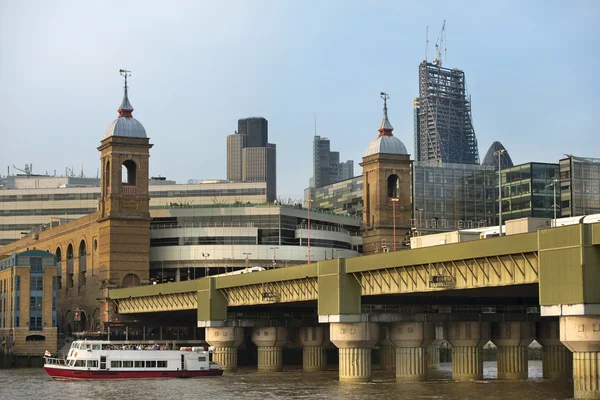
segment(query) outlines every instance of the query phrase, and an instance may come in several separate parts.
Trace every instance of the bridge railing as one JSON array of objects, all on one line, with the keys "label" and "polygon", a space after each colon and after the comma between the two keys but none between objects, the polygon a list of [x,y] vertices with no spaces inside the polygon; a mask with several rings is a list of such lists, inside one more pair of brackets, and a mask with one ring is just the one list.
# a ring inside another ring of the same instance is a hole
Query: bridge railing
[{"label": "bridge railing", "polygon": [[533,305],[476,305],[413,305],[409,306],[397,305],[362,305],[362,312],[366,314],[448,314],[452,313],[465,314],[522,313],[531,314],[535,314],[539,313],[539,304]]}]

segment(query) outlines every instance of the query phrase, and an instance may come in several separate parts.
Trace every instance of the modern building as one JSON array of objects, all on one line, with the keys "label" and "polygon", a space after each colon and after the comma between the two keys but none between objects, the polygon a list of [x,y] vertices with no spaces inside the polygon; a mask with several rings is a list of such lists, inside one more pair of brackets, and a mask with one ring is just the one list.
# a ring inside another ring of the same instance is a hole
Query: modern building
[{"label": "modern building", "polygon": [[347,160],[347,161],[339,163],[339,180],[342,181],[350,179],[354,177],[354,161],[352,160]]},{"label": "modern building", "polygon": [[316,188],[354,177],[354,173],[353,169],[354,165],[353,160],[349,160],[345,162],[340,162],[340,153],[335,151],[331,151],[330,139],[315,134],[313,142],[313,174],[309,186]]},{"label": "modern building", "polygon": [[57,328],[58,318],[57,303],[59,275],[59,268],[54,254],[39,250],[26,250],[0,260],[0,340],[3,352],[19,355],[43,355],[46,350],[55,353],[57,349]]},{"label": "modern building", "polygon": [[[0,247],[15,241],[33,229],[45,229],[72,221],[97,211],[100,194],[100,179],[44,176],[11,176],[0,180],[0,184],[5,183],[0,190]],[[267,203],[267,182],[232,182],[213,180],[198,181],[188,184],[176,184],[163,178],[151,178],[149,182],[150,214],[154,215],[154,209],[174,205],[207,206],[245,203],[258,204]]]},{"label": "modern building", "polygon": [[[527,217],[542,218],[553,218],[554,197],[551,185],[554,179],[559,179],[559,164],[531,162],[501,170],[502,216],[503,221]],[[557,215],[561,216],[559,200],[557,198]],[[498,216],[498,199],[496,194],[495,210]],[[495,186],[498,191],[498,179],[496,174]]]},{"label": "modern building", "polygon": [[557,196],[560,196],[560,216],[565,217],[586,215],[600,213],[600,158],[588,158],[569,155],[569,157],[559,160],[560,170],[560,183],[557,182]]},{"label": "modern building", "polygon": [[497,207],[496,201],[498,189],[494,184],[496,171],[494,167],[486,166],[462,164],[442,163],[435,161],[413,162],[412,186],[413,204],[413,227],[420,234],[442,231],[474,228],[493,225],[496,219]]},{"label": "modern building", "polygon": [[311,262],[341,257],[354,257],[362,253],[362,239],[360,231],[360,219],[312,209],[310,213],[310,233],[308,228],[309,212],[306,208],[271,204],[261,205],[241,205],[201,207],[188,206],[178,207],[166,207],[161,210],[154,210],[150,235],[150,279],[176,281],[197,278],[242,268],[259,266],[264,268],[281,267],[307,263],[309,247]]},{"label": "modern building", "polygon": [[502,169],[510,168],[514,166],[513,162],[508,152],[503,145],[498,141],[494,141],[486,153],[484,158],[482,162],[482,165],[495,167],[497,170],[499,167]]},{"label": "modern building", "polygon": [[276,181],[276,145],[268,143],[268,122],[265,118],[259,117],[252,117],[238,120],[238,130],[233,134],[227,136],[227,180],[234,182],[265,182],[267,185],[267,201],[273,201],[277,198]]},{"label": "modern building", "polygon": [[322,186],[313,190],[315,191],[312,207],[319,210],[329,210],[338,214],[346,214],[362,220],[363,204],[363,177],[362,175],[328,185]]},{"label": "modern building", "polygon": [[466,90],[465,73],[459,69],[442,67],[441,58],[432,63],[423,61],[419,66],[419,98],[415,105],[415,110],[418,114],[418,126],[415,130],[416,161],[435,161],[444,163],[465,164],[479,164],[479,159],[477,141],[471,118],[471,101]]}]

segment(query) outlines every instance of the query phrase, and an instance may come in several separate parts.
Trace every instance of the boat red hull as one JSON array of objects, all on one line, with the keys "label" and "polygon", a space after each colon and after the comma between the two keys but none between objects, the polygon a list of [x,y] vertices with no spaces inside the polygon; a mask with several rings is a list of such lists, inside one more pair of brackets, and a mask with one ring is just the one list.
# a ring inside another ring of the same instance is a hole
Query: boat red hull
[{"label": "boat red hull", "polygon": [[223,370],[178,371],[125,371],[103,370],[76,370],[48,367],[44,367],[45,371],[54,379],[83,379],[87,380],[94,379],[143,379],[166,378],[189,378],[196,377],[219,376],[223,375]]}]

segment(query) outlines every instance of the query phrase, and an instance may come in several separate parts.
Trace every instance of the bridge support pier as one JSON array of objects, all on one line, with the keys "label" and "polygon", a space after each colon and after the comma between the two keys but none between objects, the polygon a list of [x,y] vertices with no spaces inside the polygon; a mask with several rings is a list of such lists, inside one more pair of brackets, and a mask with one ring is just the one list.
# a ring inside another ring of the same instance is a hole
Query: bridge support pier
[{"label": "bridge support pier", "polygon": [[528,378],[528,347],[535,338],[535,322],[505,322],[492,323],[492,341],[497,347],[497,361],[498,379],[503,380],[519,380]]},{"label": "bridge support pier", "polygon": [[260,328],[254,328],[252,334],[252,340],[258,349],[258,372],[280,372],[283,368],[283,361],[282,357],[283,353],[283,347],[288,343],[288,332],[286,328],[280,327],[264,327]]},{"label": "bridge support pier", "polygon": [[544,318],[537,324],[537,340],[543,347],[542,359],[543,379],[571,379],[573,370],[573,356],[570,350],[563,345],[560,340],[560,325],[558,319]]},{"label": "bridge support pier", "polygon": [[321,326],[315,326],[311,327],[300,327],[299,340],[303,347],[303,370],[306,372],[322,371],[326,369],[327,365],[327,361],[326,352],[324,346],[325,342],[327,341],[325,327]]},{"label": "bridge support pier", "polygon": [[330,340],[339,350],[339,378],[340,382],[354,382],[359,383],[371,381],[371,353],[372,349],[378,341],[379,335],[379,329],[377,323],[361,322],[348,323],[336,322],[330,324]]},{"label": "bridge support pier", "polygon": [[392,325],[389,334],[389,339],[396,347],[396,382],[415,381],[423,381],[427,379],[427,348],[435,339],[435,325],[431,322],[397,322]]},{"label": "bridge support pier", "polygon": [[224,370],[225,371],[234,372],[237,370],[238,362],[237,351],[239,346],[243,343],[244,337],[243,332],[243,328],[239,327],[206,327],[206,340],[208,344],[215,347],[215,350],[213,356],[214,361],[220,362]]},{"label": "bridge support pier", "polygon": [[389,334],[391,327],[387,324],[380,324],[379,328],[380,332],[379,347],[380,369],[390,371],[395,370],[396,366],[396,349],[392,342],[389,339]]},{"label": "bridge support pier", "polygon": [[449,322],[447,327],[446,338],[453,347],[452,352],[452,380],[483,380],[483,346],[490,340],[490,322],[469,321],[467,322]]},{"label": "bridge support pier", "polygon": [[574,398],[579,399],[600,399],[600,315],[587,315],[583,316],[560,316],[560,337],[561,341],[569,350],[573,352],[573,372]]},{"label": "bridge support pier", "polygon": [[439,344],[436,342],[432,343],[427,349],[427,357],[428,369],[433,370],[438,370],[440,366],[440,351]]}]

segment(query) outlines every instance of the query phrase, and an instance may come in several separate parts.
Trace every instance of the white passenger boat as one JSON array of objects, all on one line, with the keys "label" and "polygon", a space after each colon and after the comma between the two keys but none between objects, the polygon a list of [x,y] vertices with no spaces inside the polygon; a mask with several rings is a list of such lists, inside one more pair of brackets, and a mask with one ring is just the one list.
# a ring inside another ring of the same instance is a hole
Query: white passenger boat
[{"label": "white passenger boat", "polygon": [[65,359],[54,358],[46,351],[44,369],[54,379],[121,379],[144,378],[181,378],[211,376],[220,376],[223,372],[220,363],[211,361],[211,352],[206,350],[202,347],[182,347],[178,350],[162,350],[156,345],[152,346],[136,345],[120,345],[114,344],[109,341],[74,341]]}]

